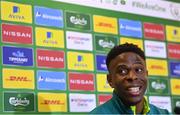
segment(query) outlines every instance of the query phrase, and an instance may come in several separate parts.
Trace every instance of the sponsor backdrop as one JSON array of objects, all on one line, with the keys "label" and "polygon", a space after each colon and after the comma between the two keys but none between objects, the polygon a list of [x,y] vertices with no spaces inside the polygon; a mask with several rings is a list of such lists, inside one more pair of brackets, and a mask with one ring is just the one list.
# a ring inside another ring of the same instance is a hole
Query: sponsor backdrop
[{"label": "sponsor backdrop", "polygon": [[19,113],[50,113],[54,114],[61,113],[87,113],[97,106],[105,102],[110,99],[113,90],[108,84],[106,79],[107,69],[105,62],[107,52],[115,45],[127,42],[137,44],[141,49],[145,51],[147,67],[149,71],[149,83],[146,94],[150,103],[152,103],[162,108],[166,108],[172,113],[175,106],[180,106],[180,28],[180,3],[176,3],[165,1],[156,1],[152,2],[145,0],[86,0],[79,2],[72,0],[0,0],[0,8],[1,40],[0,45],[1,49],[0,54],[0,71],[1,75],[0,88],[0,114]]}]

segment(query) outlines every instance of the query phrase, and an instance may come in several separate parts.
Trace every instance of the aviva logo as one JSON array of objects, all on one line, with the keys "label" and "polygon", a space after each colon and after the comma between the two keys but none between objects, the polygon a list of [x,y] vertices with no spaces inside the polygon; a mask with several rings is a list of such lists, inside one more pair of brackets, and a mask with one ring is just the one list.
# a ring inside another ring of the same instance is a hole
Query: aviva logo
[{"label": "aviva logo", "polygon": [[12,2],[2,1],[1,4],[1,19],[4,20],[10,21],[21,22],[28,23],[32,23],[32,6],[30,5],[26,5]]}]

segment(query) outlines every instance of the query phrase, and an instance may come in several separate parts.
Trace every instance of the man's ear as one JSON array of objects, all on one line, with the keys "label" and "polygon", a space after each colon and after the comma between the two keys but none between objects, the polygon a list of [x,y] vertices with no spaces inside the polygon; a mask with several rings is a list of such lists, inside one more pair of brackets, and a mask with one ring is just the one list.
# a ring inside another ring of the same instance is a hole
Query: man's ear
[{"label": "man's ear", "polygon": [[114,88],[113,85],[112,80],[112,76],[109,74],[107,74],[107,80],[109,84],[112,88]]}]

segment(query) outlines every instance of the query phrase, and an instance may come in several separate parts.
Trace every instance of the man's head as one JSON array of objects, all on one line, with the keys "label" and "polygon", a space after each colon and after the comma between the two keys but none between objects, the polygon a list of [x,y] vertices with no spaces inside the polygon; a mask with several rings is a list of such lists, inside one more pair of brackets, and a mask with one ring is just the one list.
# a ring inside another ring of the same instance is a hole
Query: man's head
[{"label": "man's head", "polygon": [[145,60],[145,56],[143,51],[135,45],[126,43],[127,44],[118,45],[111,49],[107,56],[106,63],[109,73],[107,76],[108,83],[109,83],[112,88],[114,88],[115,91],[118,95],[124,104],[128,105],[129,106],[135,105],[142,101],[143,97],[147,87],[147,78],[148,72],[146,68]]}]

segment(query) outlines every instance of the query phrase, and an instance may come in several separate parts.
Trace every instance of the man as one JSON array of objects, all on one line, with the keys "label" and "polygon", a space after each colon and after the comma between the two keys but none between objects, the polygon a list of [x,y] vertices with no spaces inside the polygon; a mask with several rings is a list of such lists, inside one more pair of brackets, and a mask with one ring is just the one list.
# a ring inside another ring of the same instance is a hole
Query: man
[{"label": "man", "polygon": [[147,80],[148,72],[146,68],[145,57],[144,52],[139,48],[135,45],[128,43],[113,47],[107,56],[106,63],[109,73],[107,76],[107,80],[109,84],[113,89],[114,87],[113,96],[110,100],[94,109],[94,110],[89,113],[93,114],[144,114],[168,114],[168,110],[161,109],[153,105],[148,103],[147,99],[144,96],[147,86]]}]

